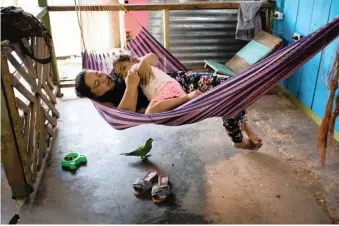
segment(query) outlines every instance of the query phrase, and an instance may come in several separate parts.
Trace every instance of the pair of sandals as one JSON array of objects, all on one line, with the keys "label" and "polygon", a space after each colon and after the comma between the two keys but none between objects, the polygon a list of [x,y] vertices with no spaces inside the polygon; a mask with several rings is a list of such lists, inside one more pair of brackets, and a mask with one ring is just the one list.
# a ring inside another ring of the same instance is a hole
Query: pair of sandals
[{"label": "pair of sandals", "polygon": [[133,189],[134,195],[139,196],[143,194],[147,191],[152,188],[151,192],[152,196],[152,201],[155,203],[160,203],[165,201],[171,194],[171,188],[169,184],[169,180],[167,175],[159,175],[158,178],[158,184],[157,184],[152,187],[152,181],[155,180],[156,176],[157,176],[157,172],[153,170],[149,170],[143,178],[138,178],[133,184]]}]

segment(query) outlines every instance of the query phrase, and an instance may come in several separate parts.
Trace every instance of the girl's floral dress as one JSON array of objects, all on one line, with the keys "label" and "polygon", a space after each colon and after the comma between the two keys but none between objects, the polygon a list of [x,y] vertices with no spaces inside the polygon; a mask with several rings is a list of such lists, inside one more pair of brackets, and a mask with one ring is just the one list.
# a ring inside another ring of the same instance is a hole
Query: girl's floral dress
[{"label": "girl's floral dress", "polygon": [[[190,72],[179,71],[177,72],[171,72],[167,73],[173,78],[177,80],[182,87],[186,93],[188,93],[198,88],[202,93],[226,81],[230,77],[225,75],[215,75],[211,73],[203,72]],[[247,122],[246,111],[244,110],[234,117],[232,118],[226,118],[226,116],[222,117],[224,126],[226,131],[231,138],[234,143],[241,143],[243,139],[243,135],[241,129],[240,130],[241,125]]]}]

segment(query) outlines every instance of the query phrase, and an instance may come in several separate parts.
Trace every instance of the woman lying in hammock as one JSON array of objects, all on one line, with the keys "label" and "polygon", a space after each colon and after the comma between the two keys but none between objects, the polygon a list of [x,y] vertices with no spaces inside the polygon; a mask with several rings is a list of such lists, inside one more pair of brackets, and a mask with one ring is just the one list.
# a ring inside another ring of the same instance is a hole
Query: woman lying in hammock
[{"label": "woman lying in hammock", "polygon": [[[148,107],[149,103],[140,86],[146,86],[153,77],[152,70],[138,70],[138,67],[134,66],[127,73],[122,75],[126,77],[123,79],[119,76],[111,76],[102,71],[84,70],[77,75],[75,82],[75,90],[78,97],[86,97],[94,100],[100,102],[114,106],[120,109],[135,112],[144,113]],[[224,127],[234,143],[234,147],[243,149],[256,150],[262,146],[261,139],[256,135],[247,121],[246,112],[242,111],[233,118],[229,119],[222,117]],[[204,92],[214,87],[227,80],[229,76],[218,75],[214,75],[210,73],[204,73],[184,72],[180,71],[178,72],[171,72],[167,74],[177,81],[185,92],[188,93],[198,89],[202,92]],[[140,61],[147,60],[152,66],[156,66],[154,59],[154,54],[148,54],[141,58]],[[246,133],[249,139],[244,139],[242,131]],[[117,72],[119,73],[119,68]]]}]

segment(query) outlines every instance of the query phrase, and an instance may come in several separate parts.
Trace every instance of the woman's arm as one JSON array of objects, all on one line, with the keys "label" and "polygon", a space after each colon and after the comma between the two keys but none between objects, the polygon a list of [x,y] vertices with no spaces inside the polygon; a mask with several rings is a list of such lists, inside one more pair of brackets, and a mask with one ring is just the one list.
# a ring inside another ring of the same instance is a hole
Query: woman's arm
[{"label": "woman's arm", "polygon": [[140,78],[137,72],[133,70],[129,70],[128,74],[125,79],[126,87],[124,94],[121,101],[117,108],[124,110],[135,112],[138,98],[138,87],[140,80]]},{"label": "woman's arm", "polygon": [[[146,109],[146,107],[142,108],[141,108],[136,112],[143,114],[145,113]],[[104,104],[110,106],[111,107],[115,107],[116,109],[116,107],[113,103],[109,102],[104,102]]]}]

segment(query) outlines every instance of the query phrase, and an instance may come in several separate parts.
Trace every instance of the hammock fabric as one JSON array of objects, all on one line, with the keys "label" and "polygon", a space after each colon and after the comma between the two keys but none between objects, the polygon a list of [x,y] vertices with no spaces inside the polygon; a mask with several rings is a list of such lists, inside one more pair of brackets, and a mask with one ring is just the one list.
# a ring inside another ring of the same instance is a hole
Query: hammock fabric
[{"label": "hammock fabric", "polygon": [[[274,53],[270,56],[252,66],[248,69],[198,97],[171,111],[155,114],[140,114],[113,108],[93,100],[94,105],[102,117],[115,129],[121,130],[136,126],[143,124],[159,124],[169,126],[177,126],[194,123],[212,117],[218,117],[225,116],[232,117],[249,106],[257,100],[273,87],[290,76],[299,68],[324,48],[339,35],[339,16],[323,27],[298,41]],[[166,71],[187,70],[143,28],[127,47],[131,51],[140,56],[150,52],[159,53],[162,60],[161,68]],[[108,69],[111,63],[108,59],[109,54],[88,54],[86,51],[83,55],[83,68],[99,70],[110,72]]]}]

